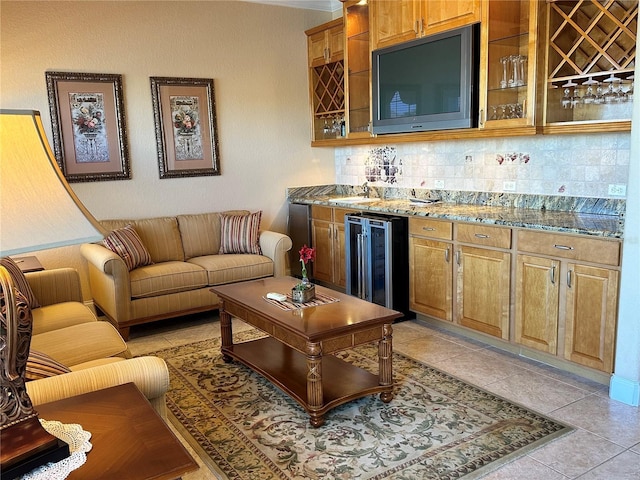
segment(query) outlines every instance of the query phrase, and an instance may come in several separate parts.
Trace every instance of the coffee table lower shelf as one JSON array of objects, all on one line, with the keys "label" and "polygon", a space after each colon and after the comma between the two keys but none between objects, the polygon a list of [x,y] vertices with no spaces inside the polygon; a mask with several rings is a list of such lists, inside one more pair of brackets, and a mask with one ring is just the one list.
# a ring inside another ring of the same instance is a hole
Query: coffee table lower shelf
[{"label": "coffee table lower shelf", "polygon": [[273,338],[265,337],[258,340],[222,347],[222,354],[240,362],[266,378],[294,399],[312,416],[312,425],[317,418],[321,426],[324,414],[337,406],[368,395],[393,391],[393,386],[383,386],[379,384],[379,377],[365,370],[331,355],[323,355],[321,364],[322,392],[323,401],[320,407],[310,407],[308,400],[308,365],[306,356]]}]

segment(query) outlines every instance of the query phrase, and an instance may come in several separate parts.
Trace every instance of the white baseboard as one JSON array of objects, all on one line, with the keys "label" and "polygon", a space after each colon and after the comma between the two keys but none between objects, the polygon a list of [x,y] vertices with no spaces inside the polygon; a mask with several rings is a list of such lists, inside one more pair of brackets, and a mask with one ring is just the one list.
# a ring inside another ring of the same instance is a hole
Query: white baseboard
[{"label": "white baseboard", "polygon": [[609,392],[610,398],[632,406],[640,406],[640,382],[626,379],[614,374],[611,378]]}]

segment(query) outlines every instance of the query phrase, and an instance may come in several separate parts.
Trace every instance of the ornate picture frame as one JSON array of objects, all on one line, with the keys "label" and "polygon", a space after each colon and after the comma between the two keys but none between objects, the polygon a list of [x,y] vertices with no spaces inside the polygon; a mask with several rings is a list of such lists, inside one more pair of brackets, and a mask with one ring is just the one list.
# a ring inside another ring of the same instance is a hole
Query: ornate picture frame
[{"label": "ornate picture frame", "polygon": [[81,182],[115,180],[126,180],[131,178],[123,96],[122,76],[118,74],[105,74],[58,72],[45,72],[52,128],[54,153],[58,164],[68,182]]},{"label": "ornate picture frame", "polygon": [[176,77],[150,77],[160,179],[171,178],[220,175],[220,165],[213,79],[182,78]]}]

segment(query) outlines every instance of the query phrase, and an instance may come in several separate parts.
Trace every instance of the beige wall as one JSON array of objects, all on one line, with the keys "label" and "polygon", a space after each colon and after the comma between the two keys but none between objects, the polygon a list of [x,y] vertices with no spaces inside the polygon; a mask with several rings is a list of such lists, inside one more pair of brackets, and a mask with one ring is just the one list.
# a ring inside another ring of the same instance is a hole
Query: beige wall
[{"label": "beige wall", "polygon": [[[96,218],[135,218],[240,208],[263,211],[263,227],[286,232],[285,188],[289,186],[333,183],[335,179],[333,149],[311,149],[310,144],[305,30],[331,19],[330,13],[233,1],[123,1],[113,2],[99,1],[43,2],[2,0],[0,6],[0,108],[39,109],[51,141],[50,119],[44,71],[59,71],[122,74],[132,176],[131,180],[71,184],[74,191]],[[159,180],[149,76],[214,78],[222,176]],[[77,247],[37,253],[45,267],[72,266],[83,270]],[[85,297],[89,297],[85,281]]]}]

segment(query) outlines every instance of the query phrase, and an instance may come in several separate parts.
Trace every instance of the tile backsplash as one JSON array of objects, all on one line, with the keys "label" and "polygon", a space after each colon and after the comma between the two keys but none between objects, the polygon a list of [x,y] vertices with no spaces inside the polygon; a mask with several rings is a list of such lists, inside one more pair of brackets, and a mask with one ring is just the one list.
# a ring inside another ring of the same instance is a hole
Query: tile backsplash
[{"label": "tile backsplash", "polygon": [[609,194],[611,185],[627,187],[630,156],[630,133],[602,133],[604,134],[561,135],[460,140],[346,147],[335,148],[336,183],[358,185],[368,181],[371,185],[454,190],[573,196],[607,198],[626,198]]}]

